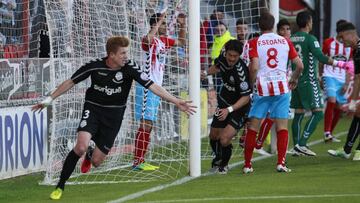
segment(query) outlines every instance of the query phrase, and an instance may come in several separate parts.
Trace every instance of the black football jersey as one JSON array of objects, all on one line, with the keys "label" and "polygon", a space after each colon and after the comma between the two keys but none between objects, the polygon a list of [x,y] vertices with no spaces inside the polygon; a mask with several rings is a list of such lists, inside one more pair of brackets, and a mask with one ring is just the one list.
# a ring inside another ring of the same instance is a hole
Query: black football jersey
[{"label": "black football jersey", "polygon": [[220,69],[221,77],[222,77],[223,85],[221,89],[219,97],[220,101],[218,101],[219,107],[224,108],[237,102],[242,96],[246,96],[251,94],[252,90],[250,83],[249,70],[245,63],[239,58],[238,62],[232,67],[229,67],[225,57],[225,52],[223,51],[215,61],[215,65]]},{"label": "black football jersey", "polygon": [[105,107],[121,107],[126,105],[127,100],[132,84],[133,80],[135,80],[146,88],[150,87],[153,83],[141,69],[136,63],[135,61],[131,60],[123,67],[117,70],[112,69],[106,65],[106,58],[102,58],[94,61],[91,61],[81,67],[72,75],[71,80],[76,84],[84,80],[89,77],[91,78],[91,86],[87,89],[85,97],[86,102]]}]

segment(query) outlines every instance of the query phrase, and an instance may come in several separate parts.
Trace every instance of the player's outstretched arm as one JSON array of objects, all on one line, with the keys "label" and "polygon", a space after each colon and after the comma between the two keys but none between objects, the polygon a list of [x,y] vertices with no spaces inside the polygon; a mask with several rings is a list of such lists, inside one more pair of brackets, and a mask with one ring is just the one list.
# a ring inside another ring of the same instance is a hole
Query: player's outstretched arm
[{"label": "player's outstretched arm", "polygon": [[195,108],[197,108],[196,106],[192,105],[191,106],[192,102],[190,101],[186,101],[178,98],[174,96],[167,91],[162,87],[154,83],[148,88],[152,91],[152,92],[160,97],[165,100],[170,102],[174,104],[182,111],[189,115],[191,115],[196,112]]},{"label": "player's outstretched arm", "polygon": [[41,111],[42,109],[47,107],[47,106],[51,105],[52,101],[59,96],[66,92],[74,86],[76,84],[70,79],[69,79],[60,84],[59,86],[52,94],[39,103],[32,106],[32,111],[37,111],[37,110]]}]

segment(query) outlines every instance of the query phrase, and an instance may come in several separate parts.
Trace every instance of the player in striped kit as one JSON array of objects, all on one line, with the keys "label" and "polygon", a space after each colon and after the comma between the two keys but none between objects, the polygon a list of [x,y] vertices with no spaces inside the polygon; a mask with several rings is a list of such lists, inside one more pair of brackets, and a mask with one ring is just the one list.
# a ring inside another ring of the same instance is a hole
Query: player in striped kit
[{"label": "player in striped kit", "polygon": [[[259,19],[259,24],[262,34],[261,36],[250,41],[250,70],[252,82],[256,82],[251,109],[249,114],[250,122],[247,131],[245,143],[245,150],[244,155],[245,161],[243,170],[244,174],[253,172],[251,161],[254,148],[256,145],[256,137],[262,119],[266,117],[267,113],[270,112],[269,117],[275,120],[276,125],[277,137],[278,159],[276,169],[279,172],[290,172],[291,170],[285,166],[285,162],[288,140],[288,132],[287,128],[290,97],[289,90],[294,88],[297,84],[297,80],[301,73],[303,68],[302,62],[298,56],[294,47],[291,42],[287,39],[274,33],[273,32],[275,18],[269,13],[263,13]],[[293,72],[290,80],[288,80],[287,71],[287,64],[289,58],[297,67]]]},{"label": "player in striped kit", "polygon": [[[260,129],[259,134],[256,141],[256,150],[263,151],[262,154],[268,155],[267,154],[267,152],[262,149],[263,145],[263,144],[269,133],[272,127],[274,121],[271,119],[267,117],[267,118],[263,120]],[[291,35],[290,24],[286,19],[282,19],[278,22],[277,27],[277,34],[288,39],[289,39]],[[288,74],[290,74],[291,68],[291,63],[288,63]]]},{"label": "player in striped kit", "polygon": [[[332,132],[336,125],[341,115],[341,105],[347,103],[347,99],[344,94],[348,87],[350,80],[350,74],[346,73],[345,69],[342,69],[328,65],[319,65],[319,73],[323,82],[324,88],[326,95],[326,104],[324,120],[324,138],[325,142],[339,142],[341,141],[332,136]],[[324,54],[337,60],[342,61],[349,61],[351,54],[351,47],[345,47],[341,40],[339,34],[338,36],[329,38],[324,41],[322,49]],[[336,24],[338,34],[339,25],[340,25],[346,22],[345,20],[339,20]]]},{"label": "player in striped kit", "polygon": [[[151,16],[150,21],[149,21],[151,28],[148,34],[143,38],[142,45],[142,49],[144,50],[145,64],[143,64],[143,71],[148,74],[148,77],[158,85],[162,85],[167,53],[170,48],[174,46],[180,46],[185,45],[186,41],[185,18],[184,14],[179,14],[177,20],[180,29],[178,39],[174,39],[167,37],[167,28],[165,14],[158,13]],[[133,168],[135,170],[155,170],[160,167],[145,163],[144,158],[150,139],[150,135],[153,126],[153,122],[156,121],[157,117],[158,108],[160,104],[160,98],[152,92],[138,84],[136,84],[135,111],[135,116],[136,120],[140,120],[140,126],[137,132],[135,142],[135,146]]]}]

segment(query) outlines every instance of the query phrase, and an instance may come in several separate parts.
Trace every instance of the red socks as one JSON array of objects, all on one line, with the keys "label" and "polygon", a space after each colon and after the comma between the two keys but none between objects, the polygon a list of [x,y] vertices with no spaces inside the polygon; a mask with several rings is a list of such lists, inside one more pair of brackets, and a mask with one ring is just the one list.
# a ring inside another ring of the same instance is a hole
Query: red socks
[{"label": "red socks", "polygon": [[[245,144],[244,159],[245,159],[244,163],[244,167],[251,167],[251,161],[254,148],[256,144],[256,136],[257,132],[251,129],[247,129],[247,133],[245,139]],[[277,164],[285,165],[286,154],[288,145],[288,130],[284,129],[277,132],[277,141],[278,159]]]},{"label": "red socks", "polygon": [[333,121],[334,111],[336,104],[336,103],[331,102],[327,102],[325,111],[324,120],[324,132],[326,133],[331,131],[332,123]]},{"label": "red socks", "polygon": [[337,108],[335,108],[334,111],[333,118],[332,120],[330,133],[332,134],[333,130],[335,129],[336,125],[340,118],[342,111],[341,109]]},{"label": "red socks", "polygon": [[134,161],[133,165],[135,165],[135,166],[144,162],[144,156],[147,151],[147,148],[150,141],[150,132],[146,132],[144,129],[140,128],[139,127],[137,134],[136,133],[135,146],[134,157]]},{"label": "red socks", "polygon": [[269,118],[267,118],[262,122],[261,126],[258,137],[257,137],[255,149],[259,149],[261,148],[263,144],[265,139],[266,139],[273,124],[273,120]]},{"label": "red socks", "polygon": [[288,130],[284,129],[277,132],[277,141],[278,159],[277,164],[285,165],[286,154],[287,150],[288,142]]},{"label": "red socks", "polygon": [[250,168],[251,166],[251,161],[254,148],[256,144],[256,136],[257,132],[253,130],[248,128],[247,131],[247,133],[245,137],[245,144],[244,159],[245,159],[244,163],[244,167],[246,167]]}]

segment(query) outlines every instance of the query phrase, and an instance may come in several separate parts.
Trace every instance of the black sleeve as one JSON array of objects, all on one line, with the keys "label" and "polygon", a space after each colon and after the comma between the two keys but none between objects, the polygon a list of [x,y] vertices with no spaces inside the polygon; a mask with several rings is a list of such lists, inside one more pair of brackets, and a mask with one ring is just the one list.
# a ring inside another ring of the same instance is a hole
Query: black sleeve
[{"label": "black sleeve", "polygon": [[141,68],[135,61],[131,60],[130,60],[127,65],[128,67],[129,73],[133,79],[146,88],[149,88],[154,82],[148,78],[147,74],[141,70]]},{"label": "black sleeve", "polygon": [[241,77],[246,77],[244,78],[246,79],[239,83],[240,95],[242,96],[246,96],[251,94],[252,92],[252,88],[250,84],[250,75],[248,69],[248,68],[244,62],[241,62],[244,72],[243,76],[241,76],[241,72],[239,75]]},{"label": "black sleeve", "polygon": [[354,60],[354,67],[355,71],[354,69],[355,74],[360,74],[360,46],[358,46],[358,49],[357,47],[356,52],[353,58]]},{"label": "black sleeve", "polygon": [[71,80],[76,84],[84,80],[89,77],[93,69],[92,67],[93,62],[89,62],[82,66],[71,76]]}]

